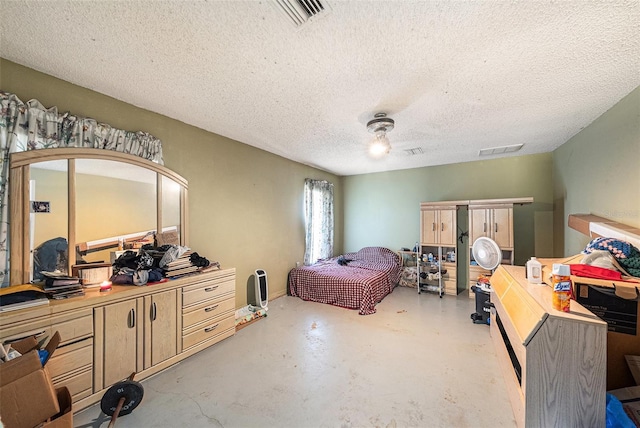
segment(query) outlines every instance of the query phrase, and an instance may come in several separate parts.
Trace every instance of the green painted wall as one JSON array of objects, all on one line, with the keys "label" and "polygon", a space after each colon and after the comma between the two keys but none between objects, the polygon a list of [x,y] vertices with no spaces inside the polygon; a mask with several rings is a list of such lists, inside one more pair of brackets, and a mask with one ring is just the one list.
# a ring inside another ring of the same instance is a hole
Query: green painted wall
[{"label": "green painted wall", "polygon": [[[405,247],[411,248],[419,238],[420,217],[419,202],[522,197],[534,197],[534,204],[514,207],[515,262],[522,265],[531,256],[549,257],[553,255],[553,208],[552,157],[549,153],[405,170],[344,177],[345,207],[345,234],[344,251],[352,251],[364,246],[381,245],[394,249]],[[458,234],[468,230],[468,224],[458,224]]]},{"label": "green painted wall", "polygon": [[[285,293],[288,271],[303,259],[304,248],[303,203],[304,178],[325,179],[334,183],[336,213],[342,213],[343,201],[342,181],[340,177],[312,168],[233,140],[220,136],[47,75],[0,58],[0,89],[15,94],[24,101],[37,98],[45,107],[57,106],[59,112],[69,111],[74,114],[92,118],[126,130],[148,132],[160,139],[163,143],[165,165],[189,180],[190,247],[204,257],[220,262],[223,267],[235,267],[237,271],[236,307],[247,305],[247,289],[253,287],[253,272],[258,268],[267,270],[271,296]],[[342,251],[343,227],[342,216],[337,214],[335,229],[336,255]],[[214,114],[217,106],[210,106]]]},{"label": "green painted wall", "polygon": [[567,228],[567,218],[569,214],[592,213],[634,227],[640,227],[640,86],[587,127],[553,152],[554,197],[555,203],[554,223],[557,230],[564,230],[564,234],[555,241],[555,254],[567,256],[579,253],[589,241],[588,237],[572,229]]},{"label": "green painted wall", "polygon": [[336,210],[336,254],[371,245],[380,245],[395,249],[412,246],[419,237],[419,202],[533,196],[534,204],[514,207],[515,259],[521,265],[532,255],[546,257],[576,254],[589,240],[566,227],[566,214],[589,212],[640,228],[640,164],[640,88],[636,90],[553,153],[541,154],[346,177],[339,177],[283,158],[18,65],[0,58],[0,89],[17,94],[24,102],[35,97],[46,106],[58,106],[59,110],[93,118],[123,129],[148,131],[163,141],[165,165],[190,180],[190,247],[206,257],[237,268],[237,307],[245,305],[253,271],[257,268],[267,269],[272,294],[284,293],[288,270],[303,258],[304,244],[302,209],[303,180],[307,177],[329,180],[335,184]]}]

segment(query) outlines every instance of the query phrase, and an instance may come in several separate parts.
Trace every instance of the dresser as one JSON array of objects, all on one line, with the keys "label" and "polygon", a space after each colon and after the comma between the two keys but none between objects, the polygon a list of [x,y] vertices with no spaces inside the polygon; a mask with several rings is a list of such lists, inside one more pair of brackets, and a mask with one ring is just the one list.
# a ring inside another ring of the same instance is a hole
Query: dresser
[{"label": "dresser", "polygon": [[61,334],[61,342],[47,366],[55,386],[66,386],[72,395],[74,412],[100,401],[107,388],[135,372],[135,379],[139,381],[235,334],[235,268],[229,268],[211,272],[195,274],[158,284],[139,287],[114,285],[110,292],[101,292],[97,289],[88,289],[85,296],[58,301],[51,300],[49,305],[7,312],[0,315],[0,339],[4,343],[15,341],[28,336],[34,336],[45,344],[56,330]]},{"label": "dresser", "polygon": [[572,299],[570,314],[552,308],[552,288],[547,285],[529,284],[525,277],[525,267],[500,265],[491,278],[491,303],[496,307],[491,316],[490,332],[518,426],[525,427],[605,427],[607,324]]}]

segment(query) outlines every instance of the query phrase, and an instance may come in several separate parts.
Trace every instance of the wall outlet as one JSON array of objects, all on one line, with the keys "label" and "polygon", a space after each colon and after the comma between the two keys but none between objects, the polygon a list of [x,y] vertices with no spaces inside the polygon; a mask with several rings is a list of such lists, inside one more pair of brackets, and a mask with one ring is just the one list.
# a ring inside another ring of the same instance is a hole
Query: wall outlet
[{"label": "wall outlet", "polygon": [[296,268],[299,268],[301,263],[298,261],[296,261]]}]

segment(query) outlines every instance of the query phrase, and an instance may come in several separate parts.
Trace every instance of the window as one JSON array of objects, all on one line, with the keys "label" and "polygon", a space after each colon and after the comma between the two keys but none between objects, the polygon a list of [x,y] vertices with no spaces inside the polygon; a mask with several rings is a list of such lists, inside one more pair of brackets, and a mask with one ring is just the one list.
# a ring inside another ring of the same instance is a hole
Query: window
[{"label": "window", "polygon": [[304,204],[305,202],[305,221],[306,243],[304,261],[305,265],[313,264],[320,259],[331,257],[333,253],[334,220],[333,207],[333,184],[326,181],[322,181],[309,179],[305,179]]}]

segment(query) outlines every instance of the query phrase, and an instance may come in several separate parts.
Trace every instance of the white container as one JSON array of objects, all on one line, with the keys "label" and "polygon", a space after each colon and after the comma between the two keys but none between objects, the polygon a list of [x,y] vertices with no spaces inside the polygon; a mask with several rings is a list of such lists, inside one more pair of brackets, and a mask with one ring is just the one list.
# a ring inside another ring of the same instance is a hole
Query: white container
[{"label": "white container", "polygon": [[540,262],[535,258],[537,257],[533,257],[526,263],[527,279],[529,283],[538,284],[542,283],[542,266]]}]

